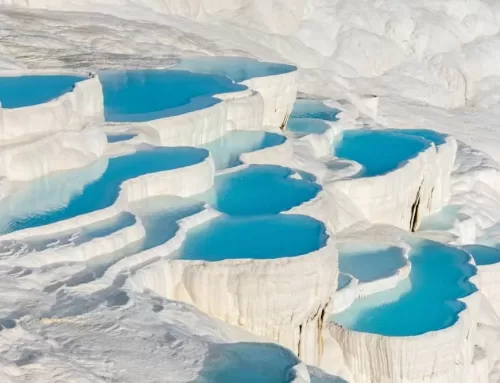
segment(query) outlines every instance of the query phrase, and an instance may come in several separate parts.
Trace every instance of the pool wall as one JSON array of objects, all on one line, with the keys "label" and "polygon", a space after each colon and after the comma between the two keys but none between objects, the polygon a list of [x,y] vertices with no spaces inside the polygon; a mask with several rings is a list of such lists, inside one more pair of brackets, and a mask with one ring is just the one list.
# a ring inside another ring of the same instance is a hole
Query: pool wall
[{"label": "pool wall", "polygon": [[[487,299],[495,311],[497,315],[500,315],[500,263],[496,263],[488,264],[476,264],[477,271],[478,277],[477,285],[480,291]],[[474,256],[470,253],[472,258]],[[466,251],[468,249],[463,249]]]},{"label": "pool wall", "polygon": [[137,178],[129,179],[121,184],[119,196],[113,205],[107,208],[51,224],[17,231],[1,236],[0,240],[19,240],[33,236],[45,236],[73,229],[111,218],[129,209],[128,205],[132,202],[149,197],[164,195],[174,195],[182,197],[188,197],[206,191],[213,186],[215,170],[210,154],[201,162],[190,166],[143,175]]},{"label": "pool wall", "polygon": [[46,103],[21,108],[7,109],[0,108],[0,140],[6,140],[13,139],[28,135],[43,134],[62,131],[74,130],[78,130],[88,123],[93,122],[100,122],[104,120],[104,112],[102,87],[98,77],[95,76],[76,83],[72,91]]},{"label": "pool wall", "polygon": [[42,138],[38,140],[14,146],[9,146],[0,152],[0,175],[4,176],[13,181],[29,181],[56,171],[67,170],[86,166],[103,155],[107,147],[106,136],[100,129],[91,128],[76,132],[59,132]]},{"label": "pool wall", "polygon": [[[206,313],[230,324],[243,327],[254,334],[273,340],[290,349],[307,363],[317,364],[322,356],[321,334],[332,293],[336,290],[338,269],[337,264],[337,253],[334,241],[330,235],[325,246],[311,253],[294,257],[269,260],[235,259],[212,262],[169,259],[167,254],[165,259],[142,269],[134,275],[131,282],[134,288],[141,291],[150,290],[163,297],[192,304]],[[176,243],[178,248],[184,239],[188,230],[214,217],[214,212],[209,209],[183,220],[176,237],[169,242]]]},{"label": "pool wall", "polygon": [[291,111],[297,92],[297,86],[296,81],[297,71],[283,74],[247,80],[241,83],[250,88],[242,91],[213,95],[223,101],[212,106],[180,115],[143,122],[131,123],[134,127],[150,129],[157,137],[156,145],[171,146],[199,146],[222,137],[226,132],[234,130],[277,130]]},{"label": "pool wall", "polygon": [[[408,278],[411,270],[411,263],[408,261],[405,266],[395,270],[395,273],[389,276],[371,281],[365,282],[359,282],[354,276],[344,288],[337,290],[333,298],[332,314],[333,313],[341,312],[350,306],[356,299],[374,294],[378,292],[385,291],[395,287],[400,282]],[[408,260],[409,253],[412,248],[402,241],[394,243],[374,242],[372,243],[376,246],[399,247],[402,256]],[[355,241],[348,241],[349,244],[355,244]]]},{"label": "pool wall", "polygon": [[263,77],[258,77],[243,81],[242,84],[247,86],[251,89],[255,90],[261,94],[264,101],[263,120],[264,126],[268,126],[279,127],[285,120],[287,116],[291,113],[293,105],[295,101],[298,89],[298,84],[296,83],[297,75],[297,70],[286,73]]},{"label": "pool wall", "polygon": [[[476,292],[465,298],[459,300],[468,305],[459,315],[457,322],[450,327],[437,331],[428,332],[422,335],[402,337],[391,337],[353,331],[334,323],[329,323],[329,335],[342,347],[344,361],[352,373],[354,381],[358,383],[365,383],[378,382],[382,383],[411,382],[466,382],[470,371],[474,355],[474,335],[476,331],[481,295]],[[326,366],[336,362],[323,360],[322,365]],[[475,283],[478,277],[474,277],[469,279]]]},{"label": "pool wall", "polygon": [[[344,195],[350,198],[369,222],[389,224],[405,229],[416,230],[423,217],[430,215],[442,208],[448,201],[450,197],[450,175],[455,159],[457,144],[455,139],[447,136],[445,142],[437,147],[433,145],[415,157],[408,160],[400,167],[388,173],[379,176],[367,177],[358,177],[335,180],[325,185],[325,189],[329,190],[334,195]],[[345,219],[341,222],[337,222],[339,227],[347,227],[355,223]]]},{"label": "pool wall", "polygon": [[132,225],[124,228],[104,237],[98,237],[77,246],[72,246],[56,249],[50,249],[43,251],[34,253],[29,256],[22,257],[13,261],[9,260],[7,264],[23,267],[32,268],[38,268],[47,266],[52,264],[86,262],[101,255],[108,254],[124,249],[128,245],[144,238],[145,234],[144,226],[138,217],[136,217],[136,222]]}]

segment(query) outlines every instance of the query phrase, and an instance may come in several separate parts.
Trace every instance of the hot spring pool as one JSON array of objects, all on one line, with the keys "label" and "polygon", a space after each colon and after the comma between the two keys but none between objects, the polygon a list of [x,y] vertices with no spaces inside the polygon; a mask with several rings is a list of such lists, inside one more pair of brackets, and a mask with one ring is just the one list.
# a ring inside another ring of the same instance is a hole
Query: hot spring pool
[{"label": "hot spring pool", "polygon": [[399,247],[391,246],[387,247],[379,246],[368,247],[368,245],[355,247],[349,244],[338,244],[339,254],[339,272],[348,274],[356,278],[362,283],[370,282],[390,277],[407,264],[403,249]]},{"label": "hot spring pool", "polygon": [[297,119],[317,119],[329,121],[334,121],[338,120],[337,116],[340,111],[337,109],[326,106],[323,102],[319,100],[314,100],[300,99],[295,102],[290,116],[290,120]]},{"label": "hot spring pool", "polygon": [[199,57],[201,58],[185,59],[181,60],[173,69],[180,69],[200,73],[210,74],[227,77],[235,82],[241,82],[253,78],[277,75],[291,72],[297,69],[295,66],[277,63],[261,62],[253,59],[242,57]]},{"label": "hot spring pool", "polygon": [[219,261],[226,259],[272,259],[286,257],[293,257],[306,254],[319,249],[326,244],[327,236],[324,225],[315,219],[306,216],[285,214],[279,215],[252,217],[235,217],[223,216],[212,220],[190,230],[185,241],[178,252],[178,259],[189,260]]},{"label": "hot spring pool", "polygon": [[99,77],[103,86],[105,115],[106,121],[115,122],[136,122],[156,119],[183,114],[196,110],[206,108],[221,101],[213,96],[217,94],[243,90],[247,88],[235,83],[229,79],[221,76],[201,74],[180,70],[129,70],[127,71],[104,71],[99,73]]},{"label": "hot spring pool", "polygon": [[333,147],[333,154],[339,158],[355,161],[362,165],[363,169],[358,176],[367,177],[382,175],[392,171],[400,167],[406,161],[417,156],[421,152],[430,147],[431,142],[418,136],[399,133],[388,130],[351,130],[343,132],[341,140]]},{"label": "hot spring pool", "polygon": [[[171,148],[151,147],[129,155],[102,160],[101,172],[89,178],[89,182],[78,183],[80,174],[86,174],[87,168],[91,169],[97,165],[92,164],[85,168],[62,172],[47,176],[29,183],[17,193],[10,196],[0,202],[0,213],[4,214],[4,221],[7,216],[9,222],[3,222],[2,229],[3,233],[50,224],[109,207],[116,201],[122,182],[141,175],[183,167],[195,164],[204,160],[208,155],[207,150],[188,147],[175,147]],[[54,198],[53,192],[65,191],[61,195],[59,204],[57,199],[49,205],[45,202],[46,198]],[[18,206],[30,206],[30,210],[19,213]],[[77,180],[74,189],[68,190],[67,184],[71,184],[73,179]]]},{"label": "hot spring pool", "polygon": [[333,315],[330,319],[337,323],[355,331],[379,334],[387,336],[409,336],[422,334],[426,332],[438,330],[451,326],[457,321],[459,313],[465,308],[465,304],[457,300],[467,296],[476,291],[476,286],[467,280],[476,273],[476,268],[469,264],[470,257],[468,253],[457,248],[430,241],[421,241],[411,250],[410,259],[412,267],[408,280],[400,282],[395,288],[360,299],[343,312]]},{"label": "hot spring pool", "polygon": [[500,262],[500,250],[495,248],[482,245],[466,245],[461,247],[471,254],[475,262],[478,266],[482,266],[494,264]]},{"label": "hot spring pool", "polygon": [[310,134],[322,134],[326,132],[330,127],[328,124],[321,120],[312,118],[295,118],[293,119],[289,119],[287,125],[286,130],[294,133],[299,136]]},{"label": "hot spring pool", "polygon": [[4,77],[0,76],[0,101],[2,108],[18,108],[36,105],[48,102],[68,92],[72,91],[74,84],[87,78],[83,76],[69,75],[25,75],[21,76]]},{"label": "hot spring pool", "polygon": [[275,214],[299,205],[315,197],[321,189],[317,184],[307,181],[290,178],[293,173],[292,169],[271,165],[253,165],[243,170],[224,174],[216,177],[214,186],[210,192],[204,197],[213,208],[227,214],[244,216],[270,214]]},{"label": "hot spring pool", "polygon": [[137,136],[137,134],[129,134],[125,133],[121,134],[114,134],[110,133],[108,134],[107,135],[107,141],[108,143],[112,143],[130,140],[131,139]]},{"label": "hot spring pool", "polygon": [[260,131],[230,131],[221,138],[203,145],[203,147],[210,151],[214,161],[217,170],[236,166],[241,164],[239,157],[241,154],[279,145],[285,142],[286,138],[279,134]]}]

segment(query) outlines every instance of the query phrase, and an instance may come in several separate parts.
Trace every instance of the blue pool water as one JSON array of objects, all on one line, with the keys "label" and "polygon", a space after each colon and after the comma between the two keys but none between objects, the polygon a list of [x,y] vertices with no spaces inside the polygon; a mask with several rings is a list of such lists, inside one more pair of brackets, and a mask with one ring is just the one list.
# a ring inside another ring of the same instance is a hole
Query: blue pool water
[{"label": "blue pool water", "polygon": [[315,197],[321,188],[317,184],[306,181],[289,178],[293,173],[291,169],[270,165],[254,165],[240,171],[224,174],[217,177],[213,188],[206,197],[209,204],[215,209],[227,214],[245,216],[252,215],[275,214],[289,209]]},{"label": "blue pool water", "polygon": [[340,111],[337,109],[326,106],[324,103],[318,100],[309,100],[303,99],[301,100],[297,100],[293,107],[292,112],[290,116],[291,119],[301,118],[308,119],[317,119],[330,121],[334,121],[338,120],[337,116]]},{"label": "blue pool water", "polygon": [[242,164],[238,157],[242,154],[282,144],[287,139],[279,134],[260,131],[233,131],[227,133],[221,138],[206,144],[202,146],[210,151],[213,158],[217,170],[233,167]]},{"label": "blue pool water", "polygon": [[222,216],[199,226],[189,231],[186,239],[179,251],[178,258],[189,260],[219,261],[226,259],[270,259],[299,256],[316,250],[324,246],[327,240],[327,236],[324,225],[315,219],[306,216],[285,214],[279,215],[252,217],[238,217]]},{"label": "blue pool water", "polygon": [[287,130],[296,133],[300,135],[313,134],[322,134],[326,132],[330,127],[328,124],[321,120],[312,118],[295,118],[293,119],[289,119],[287,125]]},{"label": "blue pool water", "polygon": [[457,248],[430,241],[422,241],[410,252],[410,259],[412,267],[408,280],[400,282],[395,288],[360,299],[343,312],[332,316],[332,320],[352,330],[391,336],[411,336],[448,327],[455,323],[458,318],[458,314],[464,309],[464,303],[456,300],[475,292],[476,288],[468,279],[476,273],[476,268],[468,264],[470,257],[468,253]]},{"label": "blue pool water", "polygon": [[106,121],[117,122],[134,122],[150,120],[183,114],[191,111],[205,108],[214,105],[221,101],[211,96],[217,94],[238,91],[246,89],[243,85],[236,84],[224,77],[212,75],[207,75],[178,70],[130,70],[117,72],[108,71],[99,73],[103,87],[104,97],[105,117]]},{"label": "blue pool water", "polygon": [[74,84],[85,79],[87,77],[70,75],[23,75],[25,76],[5,77],[0,77],[0,101],[3,108],[17,108],[35,105],[47,102],[60,96],[72,90]]},{"label": "blue pool water", "polygon": [[137,134],[107,134],[107,141],[108,143],[112,143],[129,140],[137,136]]},{"label": "blue pool water", "polygon": [[500,262],[500,250],[495,248],[482,245],[466,245],[461,247],[471,254],[475,261],[478,266],[489,265],[494,264]]},{"label": "blue pool water", "polygon": [[224,76],[236,82],[241,82],[252,78],[276,75],[292,72],[297,69],[295,66],[277,63],[261,62],[253,59],[242,57],[201,57],[199,58],[182,60],[172,68],[186,70],[198,73],[203,73]]},{"label": "blue pool water", "polygon": [[369,177],[385,174],[396,169],[409,159],[413,158],[430,146],[430,142],[419,137],[391,132],[386,130],[353,130],[344,132],[341,140],[333,147],[333,154],[340,158],[356,161],[364,167],[359,176]]},{"label": "blue pool water", "polygon": [[361,283],[374,281],[380,279],[389,277],[393,275],[401,268],[407,264],[407,261],[399,247],[392,247],[376,249],[371,250],[367,248],[365,249],[353,250],[346,246],[339,245],[339,272],[349,274],[358,279]]},{"label": "blue pool water", "polygon": [[[145,149],[129,155],[110,159],[104,172],[99,178],[75,191],[64,205],[48,211],[32,211],[26,216],[12,217],[7,231],[12,231],[49,224],[108,207],[114,203],[118,196],[121,183],[128,179],[151,173],[183,167],[197,163],[205,159],[209,153],[205,150],[187,147],[175,147],[173,148],[155,148]],[[47,184],[47,189],[54,186],[54,182],[67,182],[74,176],[75,172],[85,172],[85,168],[65,172],[66,177],[62,176]],[[8,211],[11,207],[8,205],[15,199],[15,195],[0,201],[0,213],[4,210]],[[33,198],[44,199],[43,183],[37,185],[33,191]],[[25,188],[29,188],[37,183],[30,183]]]}]

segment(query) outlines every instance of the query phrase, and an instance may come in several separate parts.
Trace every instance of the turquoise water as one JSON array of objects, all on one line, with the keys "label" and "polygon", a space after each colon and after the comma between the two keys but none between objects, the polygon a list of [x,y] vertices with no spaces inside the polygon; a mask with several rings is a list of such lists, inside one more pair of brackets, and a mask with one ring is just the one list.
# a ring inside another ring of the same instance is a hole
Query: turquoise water
[{"label": "turquoise water", "polygon": [[332,320],[352,330],[391,336],[406,336],[417,335],[430,331],[439,330],[450,326],[456,322],[459,314],[464,308],[465,304],[456,300],[474,293],[477,289],[468,279],[476,273],[476,268],[469,264],[470,257],[468,253],[457,248],[430,241],[421,241],[417,246],[413,247],[410,256],[412,267],[408,280],[400,282],[395,288],[360,299],[343,312],[332,316]]},{"label": "turquoise water", "polygon": [[361,282],[369,282],[389,277],[395,274],[397,270],[405,266],[407,262],[400,248],[396,247],[391,247],[371,250],[367,248],[365,249],[353,250],[346,246],[339,245],[339,271],[353,276]]},{"label": "turquoise water", "polygon": [[3,108],[17,108],[35,105],[47,102],[71,91],[75,83],[83,80],[87,77],[70,75],[22,75],[24,76],[6,77],[0,76],[0,103]]},{"label": "turquoise water", "polygon": [[107,141],[108,143],[112,143],[129,140],[137,136],[137,134],[107,134]]},{"label": "turquoise water", "polygon": [[293,257],[309,253],[322,247],[326,244],[327,236],[324,225],[320,222],[307,216],[286,214],[280,215],[253,217],[238,217],[222,216],[192,229],[188,233],[185,241],[179,251],[179,259],[192,260],[219,261],[226,259],[272,259],[284,257]]},{"label": "turquoise water", "polygon": [[186,70],[198,73],[204,73],[227,77],[235,82],[241,82],[253,78],[282,74],[291,72],[297,69],[295,66],[277,63],[261,62],[253,59],[242,57],[201,57],[199,58],[182,60],[172,68]]},{"label": "turquoise water", "polygon": [[[175,147],[173,148],[157,148],[145,149],[129,155],[110,159],[102,175],[98,178],[74,191],[64,204],[55,207],[51,210],[31,211],[26,215],[12,217],[9,223],[8,232],[49,224],[108,207],[114,203],[118,196],[121,183],[128,179],[151,173],[183,167],[198,163],[206,158],[208,154],[206,150],[187,147]],[[48,178],[49,182],[36,182],[27,184],[28,191],[22,190],[25,195],[32,195],[32,198],[43,200],[45,194],[55,187],[54,182],[67,182],[73,178],[77,178],[74,173],[85,172],[85,168],[65,172],[63,176],[56,178]],[[12,208],[11,204],[16,204],[16,194],[0,201],[0,212],[4,211],[9,212]],[[33,187],[33,192],[29,191],[29,187]]]},{"label": "turquoise water", "polygon": [[[290,382],[290,369],[301,361],[289,350],[275,344],[267,343],[239,343],[208,343],[208,351],[203,366],[198,375],[191,383],[286,383]],[[340,383],[340,381],[334,380],[329,380],[324,383]]]},{"label": "turquoise water", "polygon": [[289,119],[287,125],[287,130],[301,135],[312,134],[322,134],[326,132],[330,127],[328,124],[321,120],[316,119],[312,118],[295,118],[293,119]]},{"label": "turquoise water", "polygon": [[290,178],[293,173],[292,169],[271,165],[253,165],[243,170],[224,174],[216,177],[214,187],[206,197],[209,204],[215,209],[227,214],[244,216],[268,214],[275,214],[289,209],[315,197],[320,190],[319,185],[307,181]]},{"label": "turquoise water", "polygon": [[297,100],[293,107],[292,112],[290,116],[291,119],[301,118],[306,119],[317,119],[330,121],[334,121],[338,120],[337,116],[340,111],[334,108],[328,107],[322,102],[318,100],[308,100],[304,99],[302,100]]},{"label": "turquoise water", "polygon": [[233,167],[242,164],[238,157],[242,154],[282,144],[287,139],[279,134],[260,131],[232,131],[227,133],[221,138],[203,145],[203,147],[210,151],[214,161],[217,170]]},{"label": "turquoise water", "polygon": [[475,261],[478,266],[495,264],[500,262],[500,250],[495,248],[482,245],[466,245],[461,247],[471,254]]},{"label": "turquoise water", "polygon": [[221,101],[211,96],[216,94],[239,91],[247,88],[235,83],[225,77],[195,73],[177,70],[130,70],[117,72],[107,71],[99,73],[103,87],[104,97],[105,117],[106,121],[117,122],[133,122],[144,121],[178,115],[214,105]]},{"label": "turquoise water", "polygon": [[415,157],[430,146],[430,142],[419,137],[402,134],[384,130],[353,130],[344,132],[341,140],[333,147],[333,154],[340,158],[356,161],[364,167],[359,176],[369,177],[385,174],[398,168],[407,160]]}]

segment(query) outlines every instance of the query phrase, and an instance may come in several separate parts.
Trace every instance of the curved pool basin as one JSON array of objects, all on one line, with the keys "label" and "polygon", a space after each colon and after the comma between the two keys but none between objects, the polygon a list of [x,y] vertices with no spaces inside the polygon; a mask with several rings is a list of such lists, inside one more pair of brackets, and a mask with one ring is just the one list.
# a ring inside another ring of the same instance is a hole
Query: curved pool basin
[{"label": "curved pool basin", "polygon": [[293,173],[292,169],[271,165],[253,165],[243,170],[224,174],[216,177],[214,187],[205,197],[210,205],[215,209],[226,214],[244,216],[270,214],[275,214],[299,205],[315,197],[321,189],[319,185],[308,181],[289,178]]},{"label": "curved pool basin", "polygon": [[429,141],[433,142],[437,146],[444,144],[446,141],[447,135],[442,133],[437,132],[432,130],[424,129],[388,129],[385,131],[399,133],[422,138]]},{"label": "curved pool basin", "polygon": [[469,253],[470,253],[474,260],[477,266],[482,266],[495,264],[500,262],[500,252],[497,248],[481,245],[474,244],[476,245],[466,245],[461,247]]},{"label": "curved pool basin", "polygon": [[126,133],[120,134],[108,133],[107,136],[107,142],[109,143],[113,143],[130,140],[131,139],[137,136],[137,134],[130,134]]},{"label": "curved pool basin", "polygon": [[390,277],[397,273],[398,270],[407,265],[407,260],[404,255],[404,250],[396,246],[390,246],[386,247],[373,245],[372,249],[367,245],[362,247],[345,244],[338,244],[339,256],[339,272],[351,275],[362,283],[370,282]]},{"label": "curved pool basin", "polygon": [[458,300],[476,291],[476,286],[467,280],[476,273],[476,268],[469,264],[470,258],[469,254],[461,249],[429,241],[422,241],[412,248],[410,255],[411,267],[409,279],[399,282],[395,288],[359,299],[345,311],[332,315],[331,320],[352,330],[389,336],[411,336],[442,329],[452,325],[457,321],[459,313],[465,308],[465,304]]},{"label": "curved pool basin", "polygon": [[329,121],[338,121],[337,115],[341,112],[337,109],[326,106],[322,101],[318,100],[299,99],[295,103],[291,112],[290,119],[302,118],[307,119],[317,119]]},{"label": "curved pool basin", "polygon": [[341,290],[345,287],[351,282],[353,278],[350,275],[339,272],[338,277],[338,282],[337,291]]},{"label": "curved pool basin", "polygon": [[228,259],[271,259],[300,256],[317,250],[326,245],[327,237],[325,227],[321,222],[306,216],[286,214],[256,217],[237,217],[223,216],[214,219],[192,229],[188,233],[185,241],[179,250],[177,257],[184,260],[218,261]]},{"label": "curved pool basin", "polygon": [[254,78],[260,77],[264,77],[288,73],[297,70],[295,66],[277,63],[263,62],[254,59],[243,57],[198,57],[200,58],[183,59],[176,65],[171,68],[176,69],[186,70],[198,73],[213,74],[213,75],[224,76],[235,82],[240,82]]},{"label": "curved pool basin", "polygon": [[300,136],[310,134],[323,134],[331,127],[322,120],[311,118],[294,118],[288,120],[286,130],[294,133]]},{"label": "curved pool basin", "polygon": [[105,120],[111,122],[138,122],[151,120],[183,114],[215,105],[222,101],[212,96],[218,94],[244,90],[246,87],[236,84],[227,78],[220,76],[195,73],[179,70],[128,70],[126,71],[104,71],[99,73],[99,77],[103,86]]},{"label": "curved pool basin", "polygon": [[68,92],[72,91],[74,85],[78,82],[86,79],[89,77],[73,75],[23,75],[19,76],[10,76],[8,77],[0,76],[0,102],[2,108],[18,108],[42,104],[57,98]]},{"label": "curved pool basin", "polygon": [[285,142],[286,138],[279,134],[261,131],[230,131],[220,138],[202,146],[210,151],[217,170],[233,167],[242,164],[239,158],[241,154],[256,151],[262,149],[279,145]]},{"label": "curved pool basin", "polygon": [[371,177],[385,174],[394,170],[402,166],[406,161],[417,156],[431,146],[431,142],[420,137],[416,136],[399,133],[395,133],[390,130],[352,130],[343,132],[341,140],[337,142],[333,148],[333,154],[338,158],[356,161],[364,167],[358,175],[360,177]]},{"label": "curved pool basin", "polygon": [[[63,185],[58,188],[56,183],[68,183],[73,178],[78,178],[79,173],[85,173],[87,168],[92,168],[96,164],[92,164],[85,168],[77,169],[47,176],[29,183],[17,193],[10,196],[0,202],[0,211],[10,218],[6,228],[2,228],[4,233],[34,227],[50,224],[109,207],[115,202],[119,194],[121,184],[126,180],[146,174],[179,168],[195,164],[204,160],[208,155],[207,150],[188,147],[175,147],[171,148],[151,147],[124,156],[100,160],[105,162],[100,176],[94,178],[72,190],[69,195],[65,195],[60,204],[55,203],[48,211],[43,197],[55,190],[64,189]],[[21,215],[16,214],[16,205],[25,203],[22,201],[28,201],[33,209]]]}]

